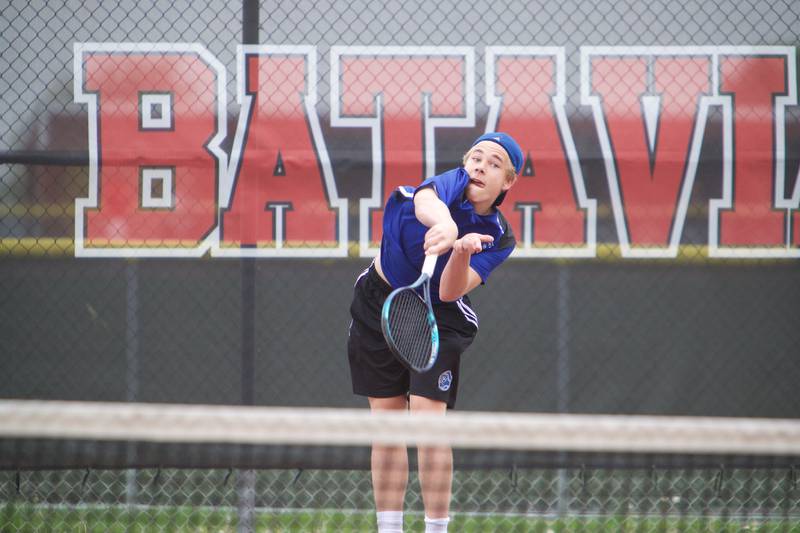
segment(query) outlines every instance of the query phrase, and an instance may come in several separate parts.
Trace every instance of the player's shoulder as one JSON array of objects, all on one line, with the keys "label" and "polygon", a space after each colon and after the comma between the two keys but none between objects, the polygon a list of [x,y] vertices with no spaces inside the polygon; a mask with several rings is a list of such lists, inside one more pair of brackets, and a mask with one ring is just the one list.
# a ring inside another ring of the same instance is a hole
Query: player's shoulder
[{"label": "player's shoulder", "polygon": [[442,184],[446,184],[450,187],[461,189],[465,188],[469,180],[469,176],[463,167],[454,168],[441,173],[431,178],[431,180]]},{"label": "player's shoulder", "polygon": [[469,180],[465,170],[462,168],[455,168],[433,176],[427,179],[416,188],[415,194],[420,191],[426,188],[432,188],[443,202],[449,206],[461,199]]},{"label": "player's shoulder", "polygon": [[457,167],[446,171],[436,176],[437,178],[442,179],[450,179],[455,180],[468,181],[468,175],[466,171],[463,167]]}]

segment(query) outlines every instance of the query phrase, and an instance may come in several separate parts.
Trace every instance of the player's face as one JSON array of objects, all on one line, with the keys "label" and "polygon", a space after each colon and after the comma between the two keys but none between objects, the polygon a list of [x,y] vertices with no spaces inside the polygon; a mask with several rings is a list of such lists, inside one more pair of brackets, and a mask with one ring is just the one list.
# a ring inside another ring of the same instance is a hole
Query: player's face
[{"label": "player's face", "polygon": [[477,213],[484,214],[491,212],[492,205],[500,193],[510,188],[514,180],[508,180],[508,169],[511,164],[508,156],[503,147],[493,141],[482,141],[472,148],[465,164],[465,169],[469,175],[470,181],[466,190],[467,199],[472,203]]}]

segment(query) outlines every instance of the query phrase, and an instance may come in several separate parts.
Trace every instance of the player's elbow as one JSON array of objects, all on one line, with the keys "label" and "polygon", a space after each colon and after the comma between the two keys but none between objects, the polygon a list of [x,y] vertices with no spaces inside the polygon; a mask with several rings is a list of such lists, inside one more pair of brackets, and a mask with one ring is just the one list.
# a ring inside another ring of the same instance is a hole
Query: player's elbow
[{"label": "player's elbow", "polygon": [[445,287],[440,287],[439,294],[439,299],[443,302],[452,302],[457,300],[462,297],[464,293],[460,291],[449,289]]}]

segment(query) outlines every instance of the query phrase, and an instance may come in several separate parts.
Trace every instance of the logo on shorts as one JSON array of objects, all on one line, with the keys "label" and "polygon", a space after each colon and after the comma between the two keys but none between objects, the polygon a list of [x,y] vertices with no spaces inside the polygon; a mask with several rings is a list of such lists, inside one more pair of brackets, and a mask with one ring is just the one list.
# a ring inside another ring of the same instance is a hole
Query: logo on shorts
[{"label": "logo on shorts", "polygon": [[452,383],[453,376],[451,371],[447,370],[441,374],[438,379],[438,388],[442,391],[448,391]]}]

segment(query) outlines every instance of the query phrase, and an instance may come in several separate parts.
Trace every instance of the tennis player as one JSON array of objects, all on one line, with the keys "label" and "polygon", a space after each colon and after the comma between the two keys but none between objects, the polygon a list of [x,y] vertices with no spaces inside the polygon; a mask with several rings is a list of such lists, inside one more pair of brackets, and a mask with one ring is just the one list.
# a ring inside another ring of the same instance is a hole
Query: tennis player
[{"label": "tennis player", "polygon": [[[401,410],[444,413],[455,405],[458,386],[460,357],[473,341],[478,329],[478,319],[466,294],[487,280],[491,272],[510,255],[516,243],[508,223],[498,208],[508,191],[514,184],[523,164],[523,154],[517,142],[507,134],[494,132],[480,136],[463,157],[463,167],[429,178],[417,187],[400,187],[392,193],[384,209],[382,246],[373,263],[357,279],[350,311],[352,318],[349,332],[348,353],[354,394],[368,396],[371,411]],[[381,332],[380,315],[383,303],[393,288],[409,285],[419,277],[426,253],[440,255],[431,282],[431,297],[440,335],[439,355],[432,369],[424,373],[409,371],[391,353]],[[408,477],[408,459],[406,446],[375,446],[371,455],[372,477],[379,533],[401,533],[403,524],[403,503]],[[440,447],[418,447],[418,464],[425,514],[426,533],[447,532],[452,478],[452,450]]]}]

